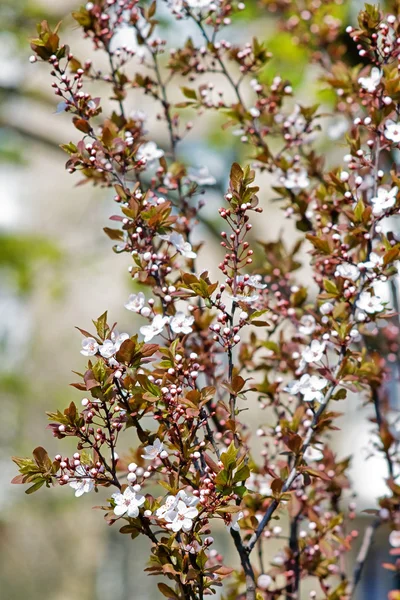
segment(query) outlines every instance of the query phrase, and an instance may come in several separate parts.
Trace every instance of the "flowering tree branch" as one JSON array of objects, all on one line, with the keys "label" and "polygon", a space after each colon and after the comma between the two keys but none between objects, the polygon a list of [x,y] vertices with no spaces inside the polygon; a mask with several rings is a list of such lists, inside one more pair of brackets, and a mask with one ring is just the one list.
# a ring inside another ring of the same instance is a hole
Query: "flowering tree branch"
[{"label": "flowering tree branch", "polygon": [[[104,487],[117,489],[103,508],[109,523],[123,522],[120,531],[134,539],[143,534],[153,542],[148,572],[167,578],[157,586],[164,598],[202,600],[224,584],[227,600],[276,600],[298,596],[302,579],[317,577],[325,600],[351,598],[360,579],[376,521],[390,523],[390,545],[400,547],[398,428],[392,423],[384,393],[392,355],[398,356],[398,327],[380,289],[397,274],[400,244],[389,224],[399,210],[398,174],[385,168],[400,143],[398,67],[400,24],[396,15],[386,15],[370,4],[360,13],[357,30],[326,14],[325,4],[297,17],[296,2],[273,2],[281,26],[323,68],[322,81],[331,90],[334,117],[346,126],[348,151],[339,167],[328,169],[318,145],[323,115],[316,106],[293,105],[293,85],[276,73],[270,82],[262,75],[273,54],[256,37],[240,46],[220,35],[240,20],[245,4],[196,0],[143,4],[135,0],[95,0],[72,14],[87,39],[107,57],[107,71],[97,69],[92,59],[79,60],[44,21],[38,27],[31,60],[49,64],[55,93],[82,139],[62,146],[68,156],[67,169],[93,184],[112,189],[118,212],[110,217],[116,227],[104,227],[116,254],[127,253],[134,290],[124,305],[140,322],[133,334],[119,333],[104,312],[89,331],[80,328],[86,367],[74,387],[84,395],[80,409],[73,403],[63,411],[49,413],[50,429],[56,438],[76,437],[77,450],[72,457],[57,454],[52,461],[43,447],[35,448],[32,458],[14,458],[20,472],[14,483],[30,483],[29,494],[46,485],[72,486],[76,497]],[[388,494],[377,500],[376,520],[367,530],[351,581],[347,580],[343,562],[355,536],[345,527],[355,516],[355,506],[344,507],[351,483],[347,474],[349,458],[339,459],[327,441],[340,413],[332,410],[333,403],[344,401],[350,392],[372,403],[377,429],[371,439],[372,451],[384,454],[388,469]],[[197,196],[216,181],[204,165],[192,165],[190,156],[181,157],[178,141],[192,130],[192,121],[185,122],[186,111],[196,111],[198,118],[211,110],[219,112],[253,158],[232,164],[219,216],[226,230],[221,232],[220,283],[208,271],[198,272],[197,257],[204,247],[193,234],[204,202]],[[286,217],[293,220],[302,238],[290,248],[283,240],[252,240],[252,221],[263,213],[257,176],[268,170]],[[140,111],[128,112],[126,99],[132,88],[160,103],[170,148],[159,148]],[[241,568],[233,570],[214,547],[213,530],[220,521],[228,528]],[[158,36],[160,11],[183,32],[174,49]],[[295,276],[301,264],[298,252],[305,241],[309,243],[314,289]],[[118,109],[107,113],[103,99],[85,91],[92,80],[110,85]],[[122,27],[136,35],[136,50],[115,44]],[[186,22],[194,22],[206,44],[202,47],[184,35]],[[269,539],[286,540],[280,552],[266,561]],[[270,525],[285,510],[290,517],[288,535],[283,537],[281,525]],[[255,432],[243,408],[250,405],[260,411]],[[345,63],[346,47],[365,62],[357,67]],[[134,449],[120,458],[120,438],[133,439]],[[204,80],[210,73],[218,78],[217,84]],[[185,79],[188,85],[172,90],[172,86]],[[234,101],[225,100],[226,82]],[[183,102],[173,103],[176,92],[184,96]],[[251,557],[257,546],[258,567]],[[251,440],[254,432],[262,451]]]}]

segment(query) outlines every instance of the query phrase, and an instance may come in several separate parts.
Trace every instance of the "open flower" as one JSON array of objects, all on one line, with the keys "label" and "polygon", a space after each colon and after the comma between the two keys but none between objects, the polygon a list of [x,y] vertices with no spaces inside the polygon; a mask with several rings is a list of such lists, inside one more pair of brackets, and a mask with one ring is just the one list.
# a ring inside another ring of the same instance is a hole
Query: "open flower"
[{"label": "open flower", "polygon": [[202,167],[197,170],[193,169],[194,168],[189,169],[188,175],[188,179],[193,182],[197,183],[199,185],[209,185],[211,186],[216,184],[216,179],[212,175],[211,176],[207,167]]},{"label": "open flower", "polygon": [[232,515],[231,520],[228,526],[228,528],[233,530],[236,531],[240,531],[240,527],[238,523],[244,516],[243,510],[239,512]]},{"label": "open flower", "polygon": [[335,272],[335,276],[339,276],[350,280],[355,282],[360,276],[360,272],[359,268],[355,265],[350,263],[343,263],[338,265]]},{"label": "open flower", "polygon": [[319,461],[323,459],[324,456],[322,451],[323,447],[323,445],[319,443],[317,443],[313,446],[308,446],[308,447],[304,453],[303,456],[307,463],[308,462]]},{"label": "open flower", "polygon": [[157,314],[149,325],[144,326],[140,327],[140,332],[144,337],[144,341],[147,342],[151,341],[155,336],[159,334],[163,331],[164,327],[169,321],[169,317],[164,317],[160,314]]},{"label": "open flower", "polygon": [[303,350],[302,355],[302,359],[307,363],[319,362],[322,358],[324,354],[326,346],[326,342],[321,342],[317,340],[312,340],[311,345]]},{"label": "open flower", "polygon": [[219,2],[219,0],[186,0],[186,4],[187,4],[189,8],[193,9],[204,10],[209,9],[213,6],[217,5]]},{"label": "open flower", "polygon": [[157,509],[155,514],[159,518],[164,518],[165,514],[175,508],[178,502],[178,500],[177,496],[169,495],[166,499],[164,504]]},{"label": "open flower", "polygon": [[170,324],[171,330],[175,333],[180,334],[178,333],[188,334],[192,332],[192,325],[194,321],[194,316],[187,316],[182,312],[178,312],[170,319]]},{"label": "open flower", "polygon": [[300,392],[303,396],[303,401],[310,402],[314,400],[323,403],[324,397],[322,391],[326,386],[328,382],[324,377],[319,377],[315,375],[310,376],[306,374],[301,377],[301,385]]},{"label": "open flower", "polygon": [[145,295],[141,292],[137,293],[139,294],[130,294],[128,298],[128,302],[124,305],[127,309],[133,312],[138,313],[140,312],[144,305],[146,300]]},{"label": "open flower", "polygon": [[130,338],[129,333],[124,333],[120,334],[114,330],[111,335],[111,339],[104,340],[103,345],[99,347],[99,351],[101,355],[105,358],[110,358],[117,353],[121,346],[124,341]]},{"label": "open flower", "polygon": [[324,398],[322,391],[326,386],[328,382],[325,378],[314,375],[304,374],[299,381],[296,380],[291,382],[286,386],[285,390],[294,395],[299,393],[303,395],[303,401],[310,402],[314,400],[322,402]]},{"label": "open flower", "polygon": [[264,496],[272,496],[271,483],[272,479],[270,476],[257,473],[251,472],[248,478],[245,483],[246,488],[251,491],[256,492]]},{"label": "open flower", "polygon": [[390,119],[386,121],[385,126],[384,134],[385,138],[396,143],[400,142],[400,123],[397,123]]},{"label": "open flower", "polygon": [[88,493],[92,491],[94,487],[94,483],[93,479],[89,477],[89,475],[86,469],[83,465],[76,466],[75,472],[76,480],[69,483],[71,488],[75,489],[75,497],[81,497],[84,493]]},{"label": "open flower", "polygon": [[129,334],[125,332],[120,334],[116,331],[111,332],[111,338],[117,350],[119,350],[123,342],[130,338]]},{"label": "open flower", "polygon": [[258,301],[260,295],[256,294],[249,295],[241,294],[236,294],[235,296],[231,295],[228,294],[228,297],[234,301],[238,303],[243,303],[251,305]]},{"label": "open flower", "polygon": [[177,506],[179,501],[184,502],[187,507],[192,507],[198,505],[199,499],[186,493],[185,490],[180,490],[176,496],[171,495],[166,498],[165,502],[156,512],[156,516],[159,518],[164,518],[166,513],[170,511],[175,510]]},{"label": "open flower", "polygon": [[316,325],[316,323],[315,318],[311,315],[303,315],[300,320],[299,332],[304,335],[309,335],[313,333],[315,329]]},{"label": "open flower", "polygon": [[382,72],[378,67],[373,67],[369,77],[359,77],[358,82],[362,88],[371,93],[375,91],[380,83],[382,76]]},{"label": "open flower", "polygon": [[371,198],[371,202],[373,205],[373,215],[380,216],[385,213],[386,210],[393,207],[396,203],[398,188],[399,187],[395,186],[390,190],[383,187],[379,187],[377,191],[377,196]]},{"label": "open flower", "polygon": [[332,313],[334,309],[334,305],[330,302],[327,301],[320,305],[319,310],[322,315],[328,315]]},{"label": "open flower", "polygon": [[182,500],[188,507],[191,506],[196,506],[200,500],[196,497],[186,493],[186,491],[182,489],[178,492],[176,497],[180,500]]},{"label": "open flower", "polygon": [[111,496],[115,500],[114,515],[121,516],[127,514],[128,517],[133,518],[137,517],[139,514],[139,507],[143,505],[145,501],[145,496],[138,494],[128,486],[123,493],[116,493]]},{"label": "open flower", "polygon": [[99,351],[101,355],[105,358],[111,358],[116,352],[117,351],[115,345],[111,339],[108,339],[104,341],[102,346],[100,346]]},{"label": "open flower", "polygon": [[178,500],[177,506],[170,510],[165,513],[164,518],[166,522],[170,523],[170,529],[175,532],[182,530],[186,532],[190,531],[193,526],[193,520],[198,516],[198,510],[193,506],[187,506],[183,500]]},{"label": "open flower", "polygon": [[154,162],[156,160],[160,158],[164,155],[164,151],[158,148],[155,142],[149,140],[149,142],[142,144],[139,148],[136,154],[136,158],[139,162],[139,160],[144,160],[148,163]]},{"label": "open flower", "polygon": [[260,289],[260,290],[264,289],[268,286],[267,285],[262,283],[262,276],[258,274],[254,275],[249,275],[251,276],[245,275],[239,275],[235,278],[237,283],[241,283],[255,289]]},{"label": "open flower", "polygon": [[382,265],[383,263],[383,257],[374,252],[370,252],[369,256],[367,261],[363,263],[359,263],[358,266],[361,270],[361,268],[370,269],[374,269]]},{"label": "open flower", "polygon": [[368,291],[363,291],[356,302],[357,307],[361,310],[369,314],[373,314],[381,312],[384,308],[382,301],[378,296],[374,296]]},{"label": "open flower", "polygon": [[151,445],[147,445],[144,449],[144,454],[142,454],[142,458],[149,460],[154,460],[163,450],[163,443],[157,437],[154,442],[155,443]]},{"label": "open flower", "polygon": [[284,177],[280,178],[285,188],[297,193],[309,186],[310,182],[306,168],[293,169],[295,168],[289,168],[286,172]]},{"label": "open flower", "polygon": [[182,235],[176,232],[172,232],[172,233],[158,236],[162,239],[168,242],[173,245],[180,254],[186,258],[190,258],[192,259],[196,258],[197,254],[192,251],[192,247],[190,243],[186,241]]},{"label": "open flower", "polygon": [[99,346],[95,339],[92,337],[87,337],[82,340],[82,345],[81,354],[85,356],[91,356],[95,355],[98,351]]}]

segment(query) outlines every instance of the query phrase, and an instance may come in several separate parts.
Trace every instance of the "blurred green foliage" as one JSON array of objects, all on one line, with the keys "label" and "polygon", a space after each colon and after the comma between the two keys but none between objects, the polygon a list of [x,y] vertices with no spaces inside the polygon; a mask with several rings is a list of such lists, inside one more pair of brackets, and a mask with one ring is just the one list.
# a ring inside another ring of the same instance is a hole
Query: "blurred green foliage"
[{"label": "blurred green foliage", "polygon": [[62,254],[55,244],[43,237],[26,234],[14,234],[0,233],[0,268],[6,276],[11,277],[16,286],[16,288],[20,293],[25,294],[31,290],[36,281],[35,274],[40,266],[44,262],[54,264],[60,261]]}]

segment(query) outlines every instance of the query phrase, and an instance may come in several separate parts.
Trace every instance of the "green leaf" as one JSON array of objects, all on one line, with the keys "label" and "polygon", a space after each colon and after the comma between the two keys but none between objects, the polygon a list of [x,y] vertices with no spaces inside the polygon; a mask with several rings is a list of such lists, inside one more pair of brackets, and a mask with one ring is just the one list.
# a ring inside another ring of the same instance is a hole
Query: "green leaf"
[{"label": "green leaf", "polygon": [[331,294],[336,295],[338,294],[338,290],[335,284],[335,283],[328,279],[325,279],[323,282],[324,287],[327,292]]},{"label": "green leaf", "polygon": [[176,600],[180,600],[179,597],[174,590],[167,585],[163,583],[158,583],[158,588],[159,590],[166,598]]},{"label": "green leaf", "polygon": [[201,550],[197,556],[196,559],[196,563],[202,572],[208,560],[208,557],[204,551],[205,550]]},{"label": "green leaf", "polygon": [[26,490],[25,491],[26,494],[31,494],[37,491],[44,485],[45,481],[44,479],[40,479],[42,480],[38,481],[33,485]]},{"label": "green leaf", "polygon": [[197,100],[197,94],[195,90],[184,86],[180,88],[185,97],[192,100]]},{"label": "green leaf", "polygon": [[243,481],[245,481],[250,475],[250,468],[246,465],[244,465],[244,466],[237,470],[235,474],[233,479],[233,483],[237,483]]},{"label": "green leaf", "polygon": [[365,209],[365,205],[362,199],[360,198],[355,208],[354,213],[354,217],[356,222],[361,222],[362,220],[363,214]]},{"label": "green leaf", "polygon": [[160,397],[161,395],[161,391],[159,387],[150,381],[146,375],[139,374],[137,377],[139,383],[143,390],[150,393],[152,396],[156,397]]},{"label": "green leaf", "polygon": [[106,336],[106,333],[108,329],[107,324],[107,311],[105,311],[96,321],[92,321],[95,326],[98,334],[101,339],[104,340]]},{"label": "green leaf", "polygon": [[238,450],[235,446],[234,442],[232,441],[229,447],[226,451],[222,453],[220,458],[224,466],[228,471],[230,467],[231,467],[236,464],[236,460],[238,452]]},{"label": "green leaf", "polygon": [[104,226],[103,230],[106,234],[111,240],[119,241],[123,240],[123,232],[117,229],[109,228]]}]

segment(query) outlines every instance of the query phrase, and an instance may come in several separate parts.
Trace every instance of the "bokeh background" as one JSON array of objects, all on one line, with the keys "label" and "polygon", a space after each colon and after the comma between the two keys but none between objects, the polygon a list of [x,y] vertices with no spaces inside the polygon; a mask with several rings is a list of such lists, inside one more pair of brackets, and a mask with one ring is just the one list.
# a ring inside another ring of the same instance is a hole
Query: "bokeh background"
[{"label": "bokeh background", "polygon": [[[103,523],[102,513],[91,508],[98,500],[92,497],[76,499],[69,488],[44,490],[28,498],[22,487],[9,484],[16,471],[10,455],[29,455],[35,445],[44,445],[50,453],[67,452],[67,439],[61,444],[46,429],[45,410],[62,409],[72,400],[79,402],[79,393],[68,385],[74,378],[71,370],[80,370],[84,362],[80,354],[80,336],[74,327],[90,328],[91,320],[107,309],[112,321],[118,321],[120,331],[134,332],[135,322],[122,305],[133,288],[127,273],[127,257],[115,255],[102,229],[114,211],[111,191],[76,185],[80,177],[68,175],[64,169],[65,157],[58,144],[76,139],[67,114],[56,114],[57,98],[52,94],[47,66],[29,64],[29,36],[34,35],[36,22],[46,18],[53,24],[63,19],[62,36],[83,58],[94,58],[90,45],[82,41],[69,12],[78,6],[74,0],[0,0],[0,457],[0,597],[9,600],[138,600],[158,597],[143,571],[147,553],[146,542],[131,541]],[[196,236],[207,240],[200,262],[217,277],[217,257],[220,253],[215,209],[219,207],[231,161],[245,158],[237,137],[221,130],[219,116],[202,117],[179,150],[195,166],[206,164],[218,183],[207,191],[206,204]],[[277,72],[293,81],[296,100],[309,105],[320,101],[329,112],[329,95],[317,91],[318,68],[310,64],[307,51],[294,47],[288,35],[277,32],[273,17],[251,0],[240,21],[230,28],[229,38],[239,41],[251,39],[253,34],[268,40],[268,46],[276,55],[264,76],[268,77]],[[374,507],[374,498],[384,491],[384,464],[377,458],[366,460],[369,453],[368,407],[363,407],[361,398],[353,398],[346,406],[341,431],[333,438],[339,455],[357,454],[351,469],[360,517],[358,523],[362,528],[369,519],[361,514],[362,509]],[[254,237],[275,240],[281,231],[290,246],[299,235],[274,201],[268,176],[258,177],[265,214],[255,222]],[[379,564],[387,555],[387,532],[380,530],[368,561],[366,582],[359,590],[359,599],[382,599],[389,584]],[[341,159],[346,122],[326,117],[319,146],[333,164]],[[166,131],[156,122],[157,107],[135,90],[128,101],[129,109],[145,109],[149,116],[148,127],[160,146],[167,143]],[[166,19],[162,19],[165,36],[176,45],[195,32]],[[360,5],[347,2],[334,9],[352,23]],[[220,536],[218,549],[227,556],[230,552],[227,538]],[[311,282],[306,252],[300,277]],[[130,31],[123,31],[119,42],[135,45]],[[94,56],[100,66],[101,55]]]}]

